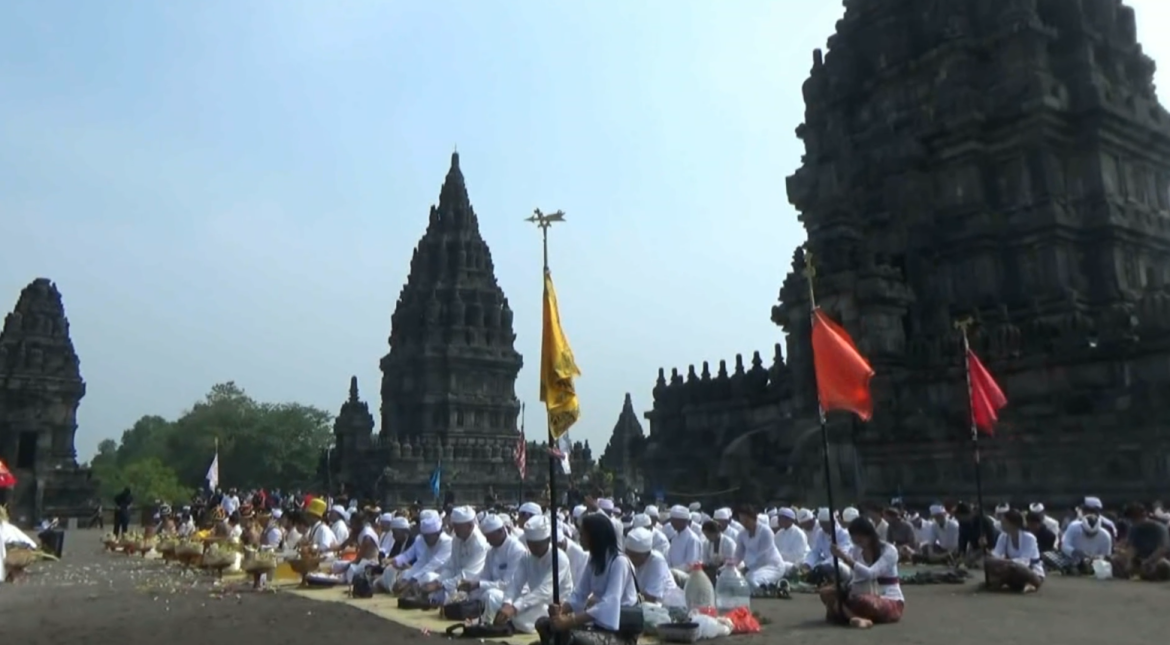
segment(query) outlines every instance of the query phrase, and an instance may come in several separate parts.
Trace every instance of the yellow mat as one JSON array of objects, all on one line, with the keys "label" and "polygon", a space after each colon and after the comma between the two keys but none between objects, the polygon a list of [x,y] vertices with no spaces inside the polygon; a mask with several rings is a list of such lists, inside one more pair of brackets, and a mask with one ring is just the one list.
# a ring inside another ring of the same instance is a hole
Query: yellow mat
[{"label": "yellow mat", "polygon": [[[344,603],[405,627],[433,633],[442,634],[454,622],[440,618],[438,610],[427,611],[415,610],[400,610],[397,606],[397,598],[384,594],[375,594],[374,598],[362,599],[353,599],[348,594],[348,588],[344,586],[326,588],[297,588],[286,591],[301,597],[319,601]],[[536,635],[518,634],[511,637],[503,637],[484,639],[477,639],[497,642],[535,640]],[[649,645],[658,643],[657,639],[645,636],[639,639],[639,645]]]}]

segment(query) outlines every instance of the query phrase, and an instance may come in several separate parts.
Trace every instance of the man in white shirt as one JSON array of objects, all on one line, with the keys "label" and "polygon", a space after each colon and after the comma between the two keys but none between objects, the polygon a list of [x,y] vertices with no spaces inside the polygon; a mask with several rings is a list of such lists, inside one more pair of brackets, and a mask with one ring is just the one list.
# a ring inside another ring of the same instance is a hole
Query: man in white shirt
[{"label": "man in white shirt", "polygon": [[528,520],[532,518],[543,514],[543,510],[541,506],[533,502],[525,502],[519,508],[517,514],[517,519],[513,532],[519,537],[523,537],[523,530]]},{"label": "man in white shirt", "polygon": [[461,581],[478,579],[484,568],[489,547],[487,542],[475,523],[475,513],[472,508],[465,506],[453,508],[449,517],[452,534],[450,557],[438,571],[438,579],[419,586],[423,592],[431,594],[431,603],[437,606],[445,604],[447,598],[455,593],[458,585]]},{"label": "man in white shirt", "polygon": [[[528,553],[526,546],[506,528],[502,518],[494,514],[487,514],[480,522],[479,527],[489,547],[482,573],[477,579],[466,579],[459,583],[458,590],[470,593],[469,598],[484,600],[485,609],[489,606],[502,607],[506,589],[519,566],[520,562]],[[489,614],[485,610],[484,620],[490,623],[494,618],[495,611]]]},{"label": "man in white shirt", "polygon": [[328,519],[331,529],[336,537],[339,544],[344,543],[348,540],[350,532],[349,525],[350,514],[341,505],[334,505],[329,509]]},{"label": "man in white shirt", "polygon": [[1101,518],[1095,514],[1087,514],[1079,520],[1072,522],[1068,527],[1061,540],[1060,549],[1066,560],[1056,563],[1063,572],[1068,573],[1092,574],[1092,561],[1098,559],[1109,559],[1113,552],[1113,540],[1111,535],[1103,526]]},{"label": "man in white shirt", "polygon": [[[833,574],[833,564],[835,559],[832,550],[834,536],[838,547],[847,552],[852,546],[851,540],[847,531],[836,522],[828,508],[819,508],[816,515],[817,525],[814,531],[809,551],[805,558],[803,568],[812,572],[811,580],[831,581]],[[849,568],[838,560],[838,569],[843,579],[847,579],[851,572]]]},{"label": "man in white shirt", "polygon": [[652,549],[653,536],[649,530],[644,528],[634,528],[626,535],[625,552],[634,567],[635,577],[640,591],[646,601],[657,603],[667,606],[685,606],[685,600],[664,557]]},{"label": "man in white shirt", "polygon": [[766,516],[761,517],[752,506],[743,506],[738,515],[739,521],[745,528],[737,534],[734,560],[744,566],[746,579],[753,591],[765,586],[777,584],[792,565],[784,561],[776,547],[774,534],[767,524]]},{"label": "man in white shirt", "polygon": [[929,528],[926,541],[920,545],[922,551],[921,560],[926,563],[937,564],[945,564],[953,562],[958,555],[959,545],[959,522],[950,516],[941,504],[931,505],[929,511],[932,519],[925,525]]},{"label": "man in white shirt", "polygon": [[775,536],[775,543],[782,558],[785,562],[794,563],[804,562],[810,548],[806,534],[796,524],[797,514],[792,508],[780,508],[776,514],[777,529]]},{"label": "man in white shirt", "polygon": [[734,559],[736,546],[735,540],[723,532],[718,522],[713,520],[703,523],[702,530],[705,539],[703,545],[703,557],[702,561],[706,570],[718,570],[726,561]]},{"label": "man in white shirt", "polygon": [[535,623],[540,618],[548,616],[548,607],[553,601],[552,557],[557,557],[558,577],[556,582],[560,601],[564,604],[571,595],[573,590],[569,561],[565,553],[551,545],[552,522],[545,516],[537,516],[530,519],[524,528],[529,554],[521,560],[518,568],[505,592],[502,606],[493,607],[489,600],[485,614],[495,614],[494,623],[500,625],[510,622],[517,631],[524,633],[535,633]]},{"label": "man in white shirt", "polygon": [[395,570],[397,575],[384,575],[380,585],[395,594],[405,596],[417,596],[420,584],[428,584],[440,580],[440,570],[451,556],[452,537],[442,532],[442,519],[433,511],[429,514],[420,514],[419,529],[419,536],[408,550],[395,557],[386,571]]},{"label": "man in white shirt", "polygon": [[720,527],[721,534],[728,536],[734,543],[739,530],[730,524],[733,518],[732,510],[729,508],[718,508],[714,513],[713,519]]},{"label": "man in white shirt", "polygon": [[700,537],[692,530],[690,512],[685,506],[673,506],[670,511],[670,525],[675,533],[667,553],[667,561],[678,583],[683,585],[694,565],[702,563],[702,542]]},{"label": "man in white shirt", "polygon": [[304,514],[308,528],[301,541],[306,545],[312,547],[319,553],[324,554],[333,552],[339,544],[331,528],[324,522],[323,517],[326,513],[326,504],[324,500],[314,498],[305,509]]}]

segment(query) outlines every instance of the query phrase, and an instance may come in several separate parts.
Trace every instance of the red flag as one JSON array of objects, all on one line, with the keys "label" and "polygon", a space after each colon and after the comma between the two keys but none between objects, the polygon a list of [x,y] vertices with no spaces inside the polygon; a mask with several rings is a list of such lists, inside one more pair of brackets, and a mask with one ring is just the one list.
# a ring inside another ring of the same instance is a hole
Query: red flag
[{"label": "red flag", "polygon": [[527,457],[526,452],[526,438],[524,432],[519,430],[513,453],[514,463],[519,473],[521,480],[526,478]]},{"label": "red flag", "polygon": [[15,477],[2,460],[0,460],[0,488],[12,488],[16,486],[17,482]]},{"label": "red flag", "polygon": [[968,348],[967,353],[967,364],[970,393],[970,405],[972,421],[976,428],[991,436],[994,436],[994,425],[998,419],[997,412],[1007,404],[1006,396],[973,351]]},{"label": "red flag", "polygon": [[875,372],[858,351],[847,331],[833,321],[818,308],[813,311],[812,342],[818,394],[822,410],[826,412],[837,410],[852,412],[866,422],[872,417],[873,404],[868,383]]}]

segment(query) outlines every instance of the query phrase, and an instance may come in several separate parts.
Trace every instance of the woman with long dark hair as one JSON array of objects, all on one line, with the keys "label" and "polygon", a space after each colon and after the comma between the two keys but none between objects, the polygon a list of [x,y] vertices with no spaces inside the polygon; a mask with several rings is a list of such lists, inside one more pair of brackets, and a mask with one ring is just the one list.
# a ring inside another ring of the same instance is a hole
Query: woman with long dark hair
[{"label": "woman with long dark hair", "polygon": [[1045,573],[1036,536],[1026,530],[1024,516],[1018,511],[1013,509],[1005,513],[1001,521],[1001,532],[991,554],[985,560],[984,566],[987,577],[987,588],[994,590],[1006,589],[1012,591],[1028,593],[1038,590],[1044,581]]},{"label": "woman with long dark hair", "polygon": [[901,589],[897,565],[899,557],[897,547],[881,539],[873,523],[867,517],[857,517],[847,527],[852,546],[833,545],[831,549],[841,562],[851,569],[851,578],[844,598],[838,599],[835,585],[827,587],[821,591],[821,599],[825,606],[827,620],[859,628],[868,628],[874,625],[898,622],[904,610],[905,598]]},{"label": "woman with long dark hair", "polygon": [[572,596],[565,603],[549,605],[549,617],[538,620],[535,626],[543,645],[551,645],[555,633],[565,634],[564,645],[627,645],[637,642],[641,629],[640,619],[623,625],[622,617],[624,608],[637,608],[638,598],[633,566],[628,558],[619,550],[616,533],[612,521],[601,513],[589,513],[582,517],[580,535],[581,545],[589,554],[589,562],[580,579],[576,580]]}]

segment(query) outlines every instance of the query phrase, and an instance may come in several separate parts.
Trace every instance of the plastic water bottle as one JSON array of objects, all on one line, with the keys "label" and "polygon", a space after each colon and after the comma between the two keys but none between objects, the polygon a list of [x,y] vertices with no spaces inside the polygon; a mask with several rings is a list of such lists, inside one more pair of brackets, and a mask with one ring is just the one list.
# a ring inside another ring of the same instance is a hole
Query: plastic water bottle
[{"label": "plastic water bottle", "polygon": [[748,583],[737,567],[735,561],[728,561],[717,576],[715,585],[716,607],[720,614],[724,614],[740,607],[747,607],[750,611],[751,601],[751,591]]},{"label": "plastic water bottle", "polygon": [[685,584],[683,593],[687,608],[691,610],[702,608],[715,607],[716,594],[711,582],[701,563],[692,566],[690,574]]}]

